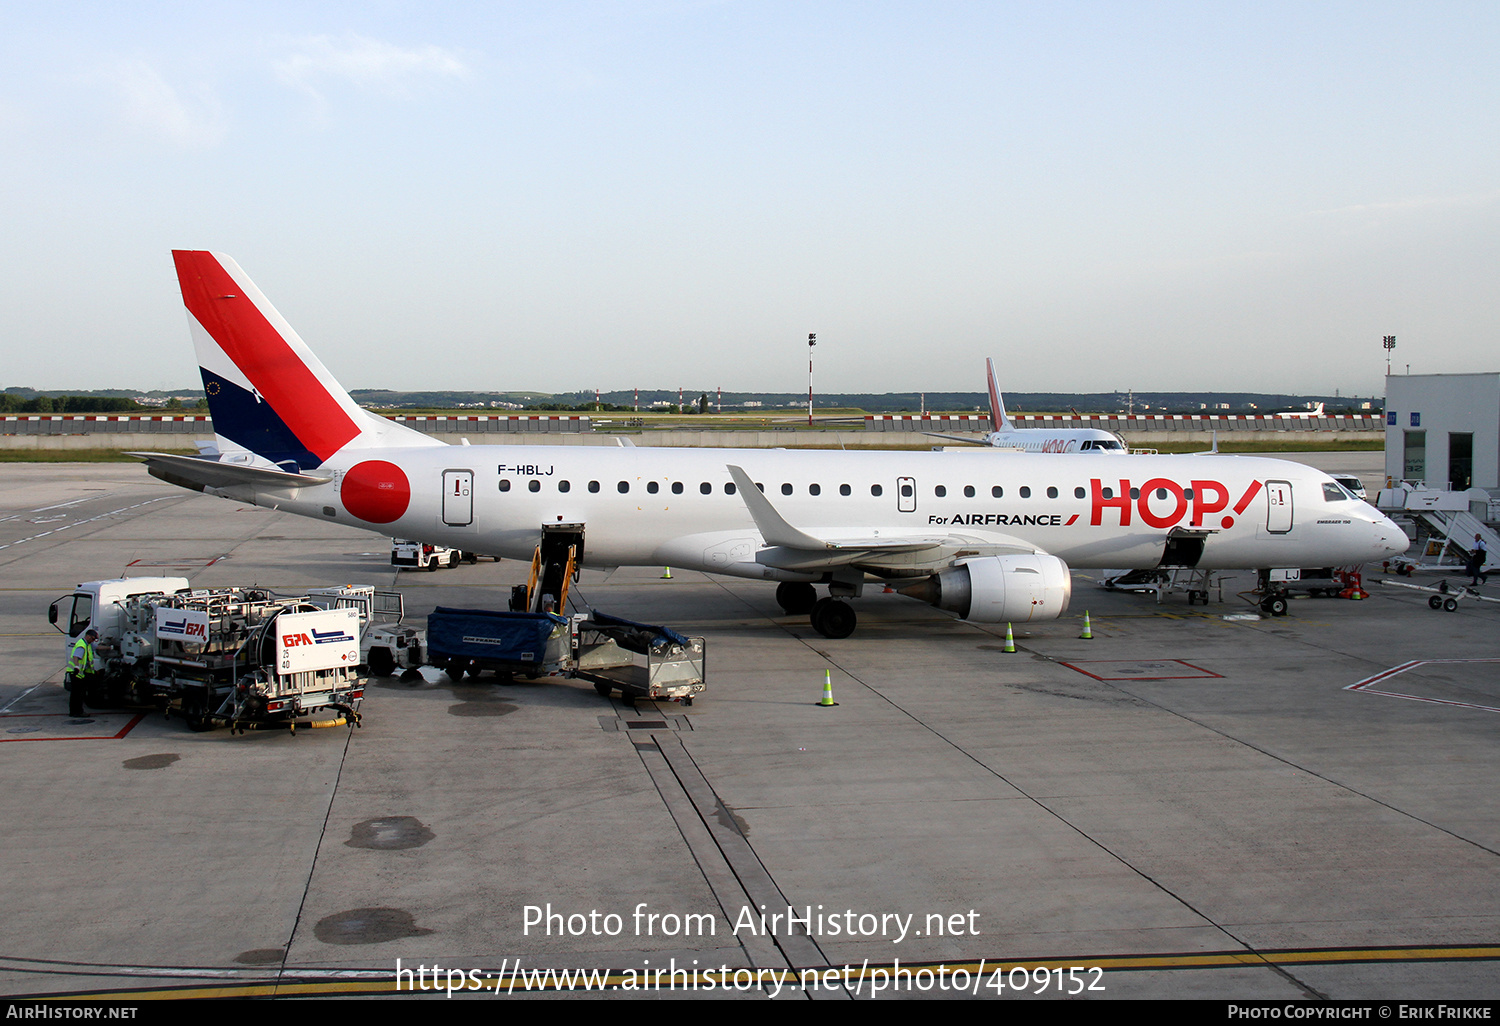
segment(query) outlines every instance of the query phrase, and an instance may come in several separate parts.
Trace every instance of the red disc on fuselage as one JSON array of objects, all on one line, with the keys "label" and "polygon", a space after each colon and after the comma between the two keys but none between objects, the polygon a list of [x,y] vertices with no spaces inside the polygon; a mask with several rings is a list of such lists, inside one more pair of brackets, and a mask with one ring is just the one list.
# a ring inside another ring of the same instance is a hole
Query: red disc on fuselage
[{"label": "red disc on fuselage", "polygon": [[344,475],[341,490],[343,506],[354,516],[369,523],[386,524],[399,519],[406,511],[410,503],[411,491],[408,479],[400,467],[385,461],[372,460],[358,463]]}]

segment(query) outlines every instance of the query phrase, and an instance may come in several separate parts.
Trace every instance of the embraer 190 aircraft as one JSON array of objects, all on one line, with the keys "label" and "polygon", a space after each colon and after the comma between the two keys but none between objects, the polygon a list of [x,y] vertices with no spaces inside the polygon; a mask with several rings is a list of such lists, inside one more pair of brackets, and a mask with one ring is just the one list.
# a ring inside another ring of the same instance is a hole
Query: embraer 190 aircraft
[{"label": "embraer 190 aircraft", "polygon": [[1073,455],[1055,458],[1020,453],[864,452],[446,444],[359,408],[233,260],[210,252],[175,251],[176,264],[219,446],[197,457],[142,453],[153,475],[183,487],[320,519],[461,549],[526,560],[552,531],[566,537],[584,566],[661,565],[777,582],[777,600],[788,613],[809,613],[813,627],[827,637],[847,637],[856,627],[852,599],[873,579],[975,622],[1045,620],[1065,612],[1071,593],[1069,565],[1145,568],[1164,563],[1205,567],[1346,565],[1404,552],[1408,541],[1395,524],[1315,470],[1289,462],[1241,457]]},{"label": "embraer 190 aircraft", "polygon": [[1008,417],[997,384],[992,359],[987,359],[987,374],[991,411],[991,431],[981,440],[931,432],[927,434],[953,441],[1037,453],[1074,453],[1125,454],[1129,450],[1119,434],[1096,428],[1059,428],[1047,427],[1018,429]]}]

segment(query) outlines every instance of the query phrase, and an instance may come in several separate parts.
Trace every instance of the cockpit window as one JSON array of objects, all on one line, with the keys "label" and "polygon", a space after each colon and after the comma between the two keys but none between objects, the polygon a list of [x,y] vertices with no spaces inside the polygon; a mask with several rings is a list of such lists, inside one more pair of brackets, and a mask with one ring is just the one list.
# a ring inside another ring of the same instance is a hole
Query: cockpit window
[{"label": "cockpit window", "polygon": [[1323,495],[1325,501],[1336,502],[1351,500],[1357,500],[1356,496],[1336,482],[1323,482]]}]

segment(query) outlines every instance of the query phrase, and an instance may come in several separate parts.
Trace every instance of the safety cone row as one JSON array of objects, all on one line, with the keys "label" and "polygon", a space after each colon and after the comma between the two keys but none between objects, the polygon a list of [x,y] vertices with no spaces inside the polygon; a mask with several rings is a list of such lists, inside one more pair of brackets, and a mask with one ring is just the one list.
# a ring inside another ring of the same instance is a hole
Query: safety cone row
[{"label": "safety cone row", "polygon": [[1093,636],[1091,632],[1091,623],[1089,613],[1086,609],[1085,613],[1083,629],[1079,637],[1083,640],[1092,640]]},{"label": "safety cone row", "polygon": [[833,707],[839,704],[833,700],[831,685],[831,671],[825,670],[825,682],[822,699],[817,704],[818,707]]}]

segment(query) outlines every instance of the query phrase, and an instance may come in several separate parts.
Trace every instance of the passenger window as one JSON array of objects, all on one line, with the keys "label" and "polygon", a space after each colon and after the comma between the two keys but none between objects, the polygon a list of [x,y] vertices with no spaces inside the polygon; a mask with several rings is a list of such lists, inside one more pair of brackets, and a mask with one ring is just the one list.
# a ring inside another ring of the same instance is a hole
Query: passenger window
[{"label": "passenger window", "polygon": [[974,486],[964,486],[964,494],[966,498],[971,498],[975,496],[975,490]]},{"label": "passenger window", "polygon": [[1138,488],[1131,488],[1129,492],[1130,498],[1134,500],[1138,500],[1140,496],[1140,492]]},{"label": "passenger window", "polygon": [[682,494],[684,490],[684,486],[682,482],[673,482],[671,486],[671,490],[673,494]]},{"label": "passenger window", "polygon": [[993,486],[991,490],[992,497],[997,498],[1003,497],[1003,488],[999,486]]},{"label": "passenger window", "polygon": [[1074,493],[1075,498],[1082,499],[1086,497],[1086,492],[1084,488],[1075,486]]},{"label": "passenger window", "polygon": [[913,487],[910,484],[900,485],[900,496],[909,498],[913,495],[914,491]]},{"label": "passenger window", "polygon": [[617,488],[618,492],[622,494],[628,493],[630,488],[629,481],[618,481]]},{"label": "passenger window", "polygon": [[724,491],[726,495],[732,495],[736,494],[736,486],[734,482],[729,482],[724,485]]},{"label": "passenger window", "polygon": [[1058,488],[1050,486],[1047,489],[1047,497],[1054,499],[1058,497]]},{"label": "passenger window", "polygon": [[596,480],[590,480],[587,487],[589,492],[596,493],[600,491],[600,483]]},{"label": "passenger window", "polygon": [[934,493],[936,497],[941,498],[946,497],[946,487],[942,485],[935,486]]},{"label": "passenger window", "polygon": [[498,484],[499,492],[508,492],[511,488],[511,481],[508,479],[501,479]]},{"label": "passenger window", "polygon": [[873,484],[871,487],[871,495],[877,497],[882,495],[883,491],[881,484]]},{"label": "passenger window", "polygon": [[788,496],[793,493],[793,486],[789,483],[783,483],[781,487],[781,493]]},{"label": "passenger window", "polygon": [[1022,486],[1019,490],[1019,496],[1022,498],[1029,498],[1031,493],[1029,486]]},{"label": "passenger window", "polygon": [[815,496],[820,495],[821,491],[820,484],[814,483],[809,485],[809,494]]},{"label": "passenger window", "polygon": [[1168,491],[1163,488],[1156,489],[1156,497],[1158,500],[1162,500],[1166,499],[1168,495]]},{"label": "passenger window", "polygon": [[570,482],[567,480],[559,480],[558,487],[559,492],[565,493],[570,491]]},{"label": "passenger window", "polygon": [[1194,494],[1193,489],[1189,488],[1183,490],[1184,498],[1190,501],[1194,498]]},{"label": "passenger window", "polygon": [[649,494],[656,494],[659,490],[659,483],[653,480],[647,483],[646,489]]},{"label": "passenger window", "polygon": [[1113,490],[1109,487],[1103,487],[1101,493],[1103,498],[1108,499],[1113,498]]},{"label": "passenger window", "polygon": [[706,495],[711,494],[712,486],[710,482],[702,482],[700,485],[700,493]]},{"label": "passenger window", "polygon": [[841,484],[839,488],[839,492],[841,496],[849,496],[852,492],[851,486],[847,484]]},{"label": "passenger window", "polygon": [[528,490],[534,493],[540,491],[541,481],[533,479],[528,482]]}]

